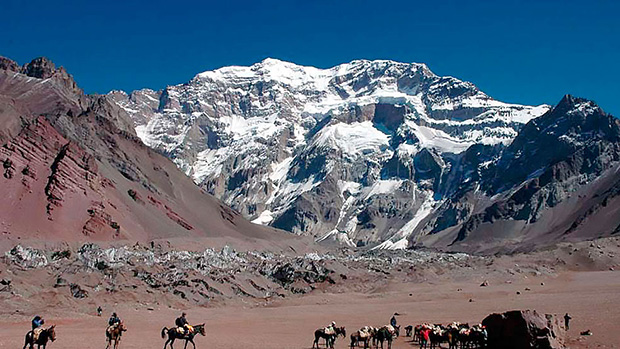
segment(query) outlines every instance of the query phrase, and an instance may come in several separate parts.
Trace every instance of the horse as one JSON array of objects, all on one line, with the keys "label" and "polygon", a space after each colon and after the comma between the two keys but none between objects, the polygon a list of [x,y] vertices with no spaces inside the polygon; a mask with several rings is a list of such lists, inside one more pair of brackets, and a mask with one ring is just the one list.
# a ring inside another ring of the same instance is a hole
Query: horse
[{"label": "horse", "polygon": [[26,334],[25,339],[25,343],[22,349],[26,349],[27,346],[29,346],[29,349],[34,349],[34,345],[36,344],[38,349],[42,347],[45,349],[47,344],[48,340],[55,341],[56,337],[55,329],[55,325],[53,325],[48,328],[42,330],[38,337],[38,338],[35,342],[34,337],[34,332],[30,331]]},{"label": "horse", "polygon": [[188,348],[187,347],[188,342],[192,344],[194,349],[197,348],[193,340],[197,333],[203,335],[201,336],[206,336],[205,323],[193,326],[194,331],[186,335],[185,333],[180,333],[174,328],[170,328],[164,327],[161,332],[162,339],[165,338],[167,333],[168,337],[164,345],[164,349],[167,347],[168,343],[170,343],[170,348],[173,349],[173,344],[176,339],[185,340],[185,344],[184,348]]},{"label": "horse", "polygon": [[334,333],[329,334],[325,333],[325,328],[321,328],[316,330],[314,334],[315,337],[312,348],[319,348],[319,339],[321,338],[325,339],[327,348],[334,348],[334,344],[336,339],[337,339],[338,335],[342,335],[346,339],[346,331],[345,327],[337,327],[334,329]]},{"label": "horse", "polygon": [[113,349],[117,349],[121,340],[122,332],[127,331],[127,329],[125,326],[123,321],[112,327],[113,328],[106,329],[106,336],[107,342],[106,349],[110,348],[112,344],[112,340],[114,343]]}]

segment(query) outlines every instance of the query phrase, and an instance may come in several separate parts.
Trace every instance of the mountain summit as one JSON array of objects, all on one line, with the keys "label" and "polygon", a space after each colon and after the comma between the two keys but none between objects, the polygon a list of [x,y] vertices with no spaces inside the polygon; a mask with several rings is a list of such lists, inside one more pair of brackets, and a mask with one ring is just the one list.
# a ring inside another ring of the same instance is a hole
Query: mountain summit
[{"label": "mountain summit", "polygon": [[274,59],[267,59],[248,67],[227,67],[201,73],[185,84],[168,87],[162,91],[140,90],[128,94],[116,91],[108,95],[133,118],[137,135],[149,146],[168,156],[198,184],[255,222],[274,226],[299,234],[311,235],[321,241],[336,240],[349,245],[369,245],[384,248],[402,248],[413,245],[420,237],[441,228],[426,226],[431,217],[439,226],[446,225],[446,216],[435,217],[438,211],[460,191],[466,182],[479,182],[481,174],[515,138],[525,124],[549,111],[551,107],[544,105],[534,107],[500,102],[489,97],[472,84],[452,77],[437,77],[425,64],[359,60],[326,69],[302,66]]}]

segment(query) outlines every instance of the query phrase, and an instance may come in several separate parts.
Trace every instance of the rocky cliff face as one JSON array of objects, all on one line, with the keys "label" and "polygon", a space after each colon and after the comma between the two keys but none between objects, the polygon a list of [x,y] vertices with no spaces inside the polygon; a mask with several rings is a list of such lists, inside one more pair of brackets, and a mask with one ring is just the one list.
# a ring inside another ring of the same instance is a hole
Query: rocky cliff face
[{"label": "rocky cliff face", "polygon": [[137,135],[148,145],[168,156],[198,184],[255,222],[267,224],[299,234],[311,235],[322,241],[338,241],[350,245],[367,245],[385,248],[405,248],[421,236],[444,230],[466,220],[473,212],[473,204],[464,198],[438,216],[448,201],[471,194],[458,194],[479,182],[482,174],[513,140],[525,124],[549,110],[548,106],[533,107],[503,103],[490,98],[470,83],[435,75],[423,64],[407,64],[388,61],[355,61],[328,69],[304,67],[271,58],[250,67],[228,67],[199,74],[187,84],[169,87],[162,91],[142,90],[130,93],[113,92],[108,96],[129,114],[134,122]]},{"label": "rocky cliff face", "polygon": [[236,242],[250,240],[257,244],[276,245],[275,240],[288,239],[285,235],[272,229],[251,224],[235,212],[201,190],[167,159],[148,148],[135,135],[133,122],[124,110],[106,96],[85,96],[67,72],[41,57],[22,67],[7,59],[0,60],[0,159],[2,165],[0,209],[0,228],[7,237],[32,238],[48,240],[103,240],[120,239],[143,240],[178,237],[205,238],[209,237]]},{"label": "rocky cliff face", "polygon": [[[567,95],[550,111],[526,124],[511,144],[500,152],[489,166],[483,171],[475,189],[470,188],[454,196],[444,208],[445,212],[457,212],[470,211],[474,214],[462,214],[461,225],[455,224],[459,229],[454,243],[472,243],[480,245],[495,243],[521,245],[563,239],[604,236],[617,233],[620,222],[620,215],[614,204],[619,201],[617,188],[620,180],[620,124],[617,119],[605,113],[594,102]],[[595,217],[606,217],[599,220]]]}]

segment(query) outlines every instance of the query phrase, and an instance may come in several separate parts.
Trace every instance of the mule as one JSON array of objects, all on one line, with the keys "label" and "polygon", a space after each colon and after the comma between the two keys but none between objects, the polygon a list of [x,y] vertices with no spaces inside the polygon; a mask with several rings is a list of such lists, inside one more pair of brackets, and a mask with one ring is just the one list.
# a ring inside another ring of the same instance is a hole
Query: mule
[{"label": "mule", "polygon": [[442,342],[448,342],[450,341],[449,332],[441,327],[437,327],[429,333],[429,336],[430,348],[433,349],[440,347]]},{"label": "mule", "polygon": [[373,340],[375,347],[379,347],[383,349],[384,347],[383,345],[384,341],[387,341],[387,349],[391,349],[392,347],[392,343],[394,336],[394,334],[386,327],[388,326],[385,326],[379,329],[378,329],[373,339]]},{"label": "mule", "polygon": [[325,333],[325,328],[322,328],[315,330],[314,337],[315,337],[312,348],[319,348],[319,339],[324,338],[326,343],[326,348],[334,348],[334,344],[338,336],[340,335],[344,338],[346,338],[346,331],[345,327],[335,327],[334,332],[329,334]]},{"label": "mule", "polygon": [[184,349],[187,348],[187,344],[190,343],[192,344],[194,349],[197,347],[194,342],[194,338],[197,334],[201,334],[202,336],[206,336],[205,323],[193,326],[194,331],[188,334],[178,332],[176,328],[170,328],[164,327],[161,332],[162,338],[165,338],[167,333],[168,337],[164,345],[164,349],[170,344],[170,348],[173,349],[173,344],[176,339],[185,340]]},{"label": "mule", "polygon": [[359,330],[350,335],[351,343],[350,347],[353,348],[359,345],[359,341],[364,343],[364,349],[368,348],[370,343],[372,345],[372,340],[375,334],[375,329],[371,327],[366,327]]},{"label": "mule", "polygon": [[112,345],[113,340],[114,344],[113,349],[117,349],[120,343],[121,337],[123,332],[127,331],[127,328],[125,326],[123,321],[122,321],[117,325],[110,329],[106,329],[106,336],[107,342],[106,349],[109,349]]},{"label": "mule", "polygon": [[55,341],[56,337],[55,329],[55,325],[53,325],[48,328],[42,330],[35,342],[34,337],[34,332],[30,331],[26,334],[25,339],[25,343],[22,349],[26,349],[27,345],[30,349],[34,349],[34,345],[36,344],[38,349],[42,348],[45,349],[48,341]]},{"label": "mule", "polygon": [[467,331],[459,332],[458,339],[461,348],[486,348],[486,338],[483,332],[475,329],[471,329]]}]

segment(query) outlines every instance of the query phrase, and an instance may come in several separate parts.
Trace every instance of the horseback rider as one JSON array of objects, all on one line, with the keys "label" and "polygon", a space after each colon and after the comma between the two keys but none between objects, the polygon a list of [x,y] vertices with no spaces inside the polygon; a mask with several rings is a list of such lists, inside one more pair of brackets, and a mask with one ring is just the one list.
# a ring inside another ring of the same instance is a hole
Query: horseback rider
[{"label": "horseback rider", "polygon": [[117,314],[118,313],[113,312],[110,317],[108,323],[109,325],[106,331],[107,332],[109,333],[110,331],[120,324],[121,321]]},{"label": "horseback rider", "polygon": [[397,315],[395,313],[390,320],[390,325],[395,328],[397,324],[397,321],[395,316]]},{"label": "horseback rider", "polygon": [[187,313],[183,312],[180,317],[179,317],[175,320],[175,324],[178,328],[182,329],[184,335],[188,335],[189,333],[193,332],[193,328],[189,323],[186,318]]},{"label": "horseback rider", "polygon": [[109,320],[109,326],[113,326],[120,323],[121,321],[117,314],[118,313],[113,312]]},{"label": "horseback rider", "polygon": [[43,330],[42,325],[45,323],[43,318],[38,315],[33,318],[32,322],[32,326],[33,338],[35,342],[38,340],[40,334]]}]

